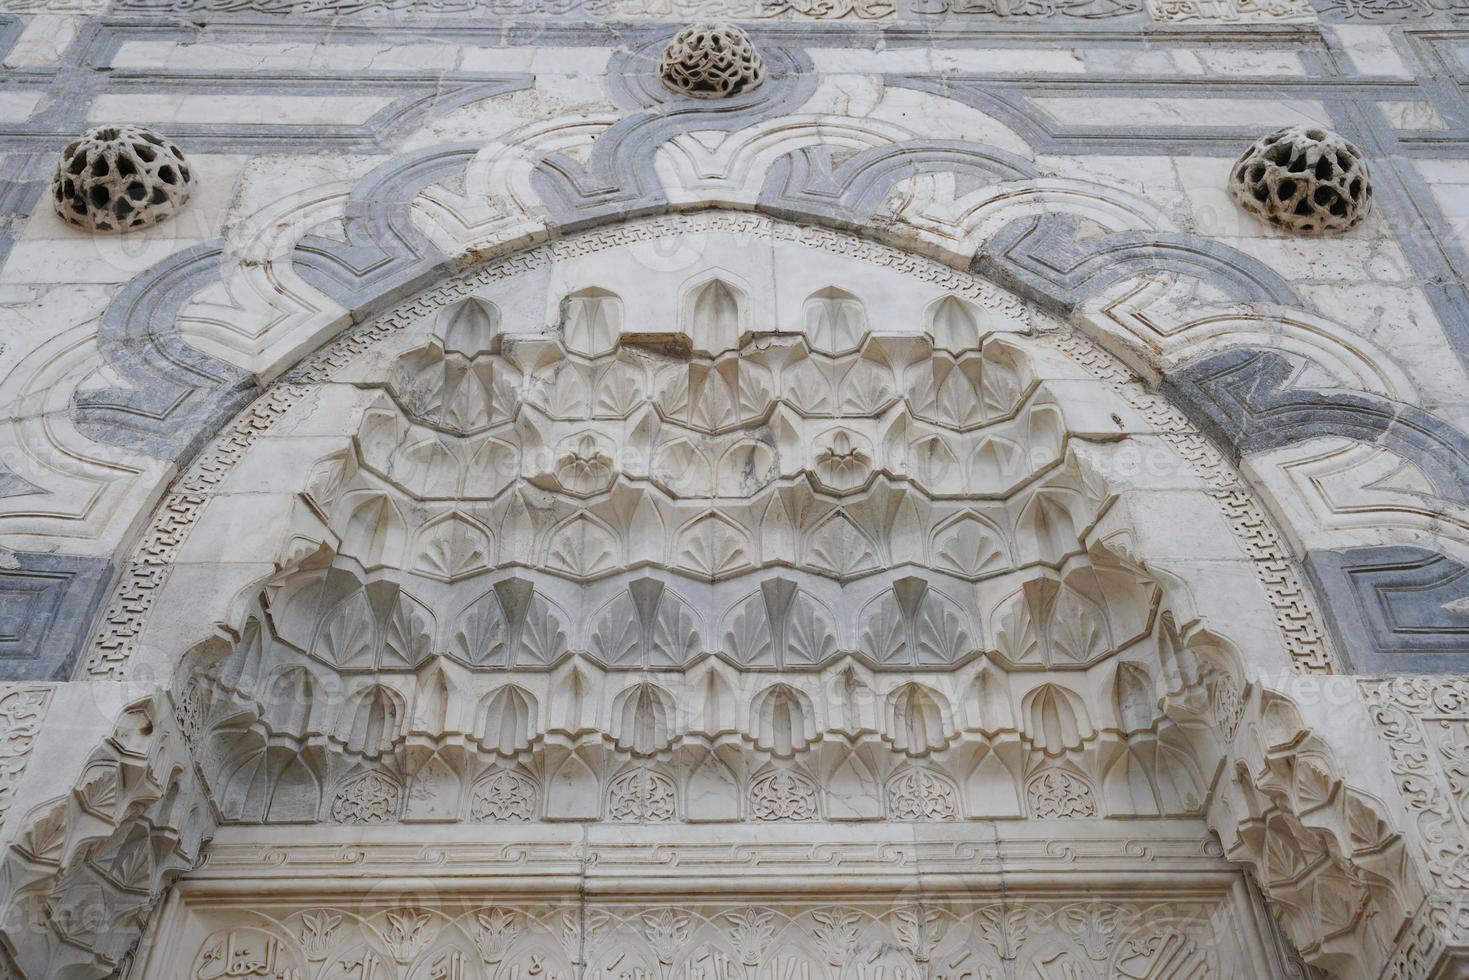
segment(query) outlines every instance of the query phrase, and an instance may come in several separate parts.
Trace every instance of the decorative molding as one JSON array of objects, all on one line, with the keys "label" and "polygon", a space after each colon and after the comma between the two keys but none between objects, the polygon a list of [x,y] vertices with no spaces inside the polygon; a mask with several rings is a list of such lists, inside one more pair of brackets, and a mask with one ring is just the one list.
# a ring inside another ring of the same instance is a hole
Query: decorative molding
[{"label": "decorative molding", "polygon": [[[26,496],[46,493],[44,489],[5,469],[0,466],[0,498]],[[0,347],[0,353],[3,353],[3,347]]]},{"label": "decorative molding", "polygon": [[634,111],[600,134],[585,162],[559,151],[540,160],[533,170],[531,183],[554,225],[563,233],[586,230],[611,221],[624,221],[667,211],[669,203],[654,161],[661,147],[679,134],[698,131],[734,132],[755,123],[797,110],[815,91],[817,80],[810,58],[800,49],[775,46],[762,49],[768,74],[760,86],[716,101],[679,95],[664,88],[653,70],[661,45],[656,37],[636,50],[617,54],[608,67],[608,85],[615,100]]},{"label": "decorative molding", "polygon": [[[757,16],[754,0],[114,0],[112,9],[136,14],[199,11],[207,12],[278,15],[284,17],[322,17],[364,19],[470,15],[477,19],[564,18],[580,17],[589,18],[656,20],[727,17],[748,19]],[[15,4],[39,3],[43,0],[7,0],[8,9],[15,9]],[[49,0],[53,3],[84,3],[90,0]]]},{"label": "decorative molding", "polygon": [[128,387],[79,390],[73,395],[72,416],[79,430],[98,442],[131,448],[177,462],[190,459],[225,421],[259,394],[254,377],[189,345],[178,336],[176,322],[180,309],[200,289],[217,279],[226,249],[223,241],[201,244],[173,254],[124,286],[103,315],[97,342],[111,369]]},{"label": "decorative molding", "polygon": [[0,897],[4,960],[0,962],[13,976],[36,978],[62,976],[101,980],[124,968],[151,915],[172,879],[195,866],[213,826],[213,810],[194,774],[187,749],[159,699],[149,698],[132,704],[121,714],[113,731],[87,758],[70,786],[59,795],[33,808],[11,836],[0,857]]},{"label": "decorative molding", "polygon": [[[465,15],[508,20],[528,18],[587,18],[685,22],[691,19],[781,19],[856,22],[903,22],[925,26],[939,21],[963,23],[992,21],[1023,24],[1059,19],[1102,24],[1121,18],[1139,19],[1144,10],[1143,0],[1028,0],[1018,5],[985,0],[199,0],[115,0],[111,9],[132,14],[180,13],[195,10],[222,13],[258,14],[306,18],[347,17],[365,20],[408,17]],[[6,0],[5,10],[20,12],[75,10],[100,13],[98,0]]]},{"label": "decorative molding", "polygon": [[1417,980],[1424,977],[1457,975],[1469,967],[1469,908],[1461,898],[1435,896],[1426,901],[1403,931],[1382,974],[1382,980]]},{"label": "decorative molding", "polygon": [[920,18],[966,19],[971,18],[1021,24],[1058,18],[1079,20],[1083,22],[1107,22],[1115,19],[1135,17],[1144,11],[1143,0],[1022,0],[1018,4],[1001,0],[911,0],[913,13]]},{"label": "decorative molding", "polygon": [[0,553],[0,681],[35,680],[59,681],[68,679],[110,581],[112,564],[105,559],[56,554]]},{"label": "decorative molding", "polygon": [[985,180],[1010,180],[1040,176],[1036,166],[1016,153],[959,141],[935,140],[910,140],[862,150],[834,165],[830,149],[818,146],[794,149],[774,161],[761,188],[759,202],[761,211],[786,220],[810,221],[814,215],[824,216],[833,225],[854,230],[867,227],[896,184],[922,174],[945,173]]},{"label": "decorative molding", "polygon": [[650,835],[629,833],[627,826],[603,822],[566,824],[512,822],[502,825],[475,823],[435,828],[439,838],[433,843],[407,838],[401,825],[354,828],[351,847],[329,839],[282,839],[279,830],[233,825],[221,827],[191,881],[203,893],[230,882],[339,878],[345,873],[365,880],[394,874],[423,877],[442,870],[495,890],[498,879],[526,879],[526,867],[541,867],[549,873],[540,890],[556,894],[558,875],[621,878],[656,868],[666,879],[688,881],[691,888],[739,888],[738,878],[764,868],[761,883],[800,887],[801,878],[825,872],[839,882],[850,877],[902,889],[921,869],[936,886],[959,892],[979,880],[1006,875],[1017,885],[1021,866],[1041,879],[1070,870],[1088,876],[1125,876],[1130,870],[1153,876],[1171,870],[1192,876],[1227,874],[1231,869],[1213,835],[1197,822],[1112,823],[1105,821],[1074,822],[1067,827],[1067,848],[1056,849],[1051,829],[1014,821],[996,824],[996,835],[976,844],[972,824],[932,821],[904,828],[902,845],[893,847],[892,828],[880,828],[875,838],[861,823],[721,824],[702,830],[685,825],[675,839],[658,827]]},{"label": "decorative molding", "polygon": [[1238,457],[1320,436],[1341,436],[1367,443],[1381,443],[1420,467],[1444,498],[1464,500],[1469,484],[1469,436],[1424,409],[1367,392],[1296,387],[1292,383],[1298,367],[1279,352],[1257,348],[1245,348],[1201,356],[1168,372],[1164,387]]},{"label": "decorative molding", "polygon": [[1261,504],[1229,464],[1178,408],[1161,396],[1139,392],[1125,385],[1130,376],[1108,355],[1078,334],[1059,334],[1057,343],[1095,376],[1121,386],[1128,400],[1154,424],[1161,437],[1195,468],[1251,560],[1271,603],[1294,669],[1303,672],[1338,673],[1312,598],[1301,580],[1295,561]]},{"label": "decorative molding", "polygon": [[1384,24],[1409,24],[1425,20],[1438,20],[1450,24],[1461,21],[1466,9],[1456,0],[1312,0],[1321,19],[1327,22]]},{"label": "decorative molding", "polygon": [[35,740],[39,734],[52,698],[53,687],[9,687],[0,687],[0,826],[2,826],[28,764]]},{"label": "decorative molding", "polygon": [[[416,285],[425,285],[434,274],[447,274],[446,260],[410,218],[412,201],[427,185],[461,171],[479,147],[452,144],[432,147],[382,164],[354,187],[345,208],[343,240],[308,234],[296,246],[291,261],[301,278],[361,317],[370,315]],[[528,86],[529,81],[508,82],[500,89],[507,92]]]},{"label": "decorative molding", "polygon": [[760,0],[760,11],[763,16],[776,17],[785,14],[821,19],[837,20],[850,17],[859,20],[877,20],[894,18],[896,11],[895,0]]},{"label": "decorative molding", "polygon": [[[1261,897],[1314,966],[1346,980],[1419,979],[1465,943],[1456,890],[1421,896],[1419,839],[1400,799],[1433,782],[1456,839],[1463,837],[1464,691],[1412,711],[1399,786],[1330,732],[1307,729],[1274,669],[1334,669],[1313,596],[1334,600],[1344,666],[1423,670],[1463,653],[1465,443],[1414,401],[1443,406],[1457,390],[1420,351],[1466,356],[1463,257],[1439,202],[1460,161],[1458,0],[1315,0],[1326,23],[1418,22],[1415,31],[1317,31],[1303,0],[122,0],[104,16],[92,0],[0,0],[3,9],[62,14],[0,23],[0,46],[26,59],[80,31],[51,65],[16,69],[23,111],[5,136],[16,176],[0,186],[0,256],[37,199],[36,176],[97,99],[347,95],[370,119],[189,122],[188,136],[240,190],[197,216],[231,243],[210,242],[114,293],[95,344],[94,306],[32,351],[28,325],[12,340],[0,502],[11,547],[129,556],[91,649],[94,681],[166,674],[181,623],[221,627],[177,669],[170,697],[128,712],[81,772],[49,773],[58,796],[27,814],[0,857],[0,975],[135,975],[129,953],[169,879],[190,867],[215,816],[244,821],[178,899],[213,894],[216,914],[146,974],[205,978],[238,962],[283,974],[390,973],[404,978],[590,974],[607,930],[632,980],[846,972],[860,979],[948,974],[952,952],[985,976],[1313,976],[1275,952]],[[1230,250],[1175,229],[1209,224],[1194,178],[1243,143],[1252,120],[1305,103],[1372,156],[1383,213],[1325,255],[1261,237]],[[634,276],[534,293],[584,255],[712,232],[813,246],[809,267],[868,266],[781,298],[777,325],[748,313],[768,282],[701,281],[669,316],[642,316]],[[1377,484],[1389,462],[1361,464],[1333,503],[1373,499],[1378,509],[1286,528],[1326,589],[1313,592],[1229,457],[1326,433],[1424,469]],[[652,61],[678,22],[739,19],[770,55],[772,79],[749,96],[697,107],[659,89]],[[28,553],[0,572],[0,629],[56,602],[54,676],[62,677],[106,585],[106,559],[79,559],[65,590],[15,602],[47,560]],[[445,912],[408,898],[333,903],[353,887],[412,875],[517,895]],[[1058,449],[1014,486],[976,494],[969,463],[992,438]],[[280,512],[231,503],[281,441],[302,435],[297,486],[280,464],[269,474]],[[1247,556],[1213,581],[1142,553],[1157,542],[1237,558],[1210,499]],[[868,284],[897,269],[946,295],[904,306]],[[1169,458],[1166,482],[1104,465],[1141,444]],[[173,44],[224,55],[219,65],[127,68]],[[904,898],[817,906],[868,874]],[[33,268],[59,248],[41,214],[15,250]],[[1134,500],[1151,488],[1178,494],[1181,534]],[[469,65],[525,57],[538,75],[486,82]],[[525,303],[501,302],[515,338],[473,294],[509,282]],[[1196,388],[1151,395],[1107,353],[1121,350],[1138,372]],[[346,195],[349,154],[395,155]],[[439,68],[387,67],[403,46],[428,43]],[[660,456],[644,465],[617,450],[638,424]],[[1117,331],[1086,309],[1133,289]],[[656,905],[588,900],[675,883]],[[1036,305],[1084,319],[1100,343],[1050,323]],[[310,428],[348,400],[370,423]],[[808,905],[761,896],[756,879],[807,891]],[[1023,292],[1030,307],[961,271],[974,266]],[[950,268],[829,230],[834,227],[941,258]],[[1382,323],[1352,281],[1409,316]],[[511,507],[488,491],[509,473],[525,483]],[[1218,613],[1228,588],[1253,612],[1246,623]],[[793,512],[788,526],[750,516],[778,499]],[[718,205],[732,212],[597,224]],[[1240,367],[1214,390],[1191,369]],[[601,93],[584,66],[613,50]],[[276,568],[258,540],[286,529]],[[250,215],[276,179],[290,197]],[[1219,351],[1264,354],[1247,366],[1211,359]],[[1228,959],[1251,941],[1270,959]],[[1093,897],[1061,902],[1057,882]]]},{"label": "decorative molding", "polygon": [[1382,546],[1307,553],[1306,565],[1320,595],[1329,599],[1328,607],[1338,642],[1358,673],[1469,673],[1469,569],[1456,561],[1426,549],[1404,546]]},{"label": "decorative molding", "polygon": [[[358,824],[524,820],[525,829],[565,820],[603,828],[611,818],[789,829],[899,818],[916,828],[1027,814],[1078,825],[1146,815],[1208,815],[1233,860],[1250,865],[1308,959],[1352,978],[1373,976],[1396,928],[1417,905],[1404,846],[1378,802],[1343,779],[1337,762],[1286,701],[1241,674],[1239,657],[1187,611],[1186,588],[1153,572],[1122,537],[1089,537],[1108,491],[1063,454],[1068,410],[1025,365],[1060,350],[1135,412],[1199,473],[1247,550],[1298,668],[1329,670],[1326,646],[1281,542],[1232,470],[1180,413],[1078,333],[1046,323],[1013,297],[954,269],[828,230],[794,228],[756,215],[719,213],[631,223],[491,260],[347,332],[270,389],[282,414],[325,381],[348,376],[371,397],[356,437],[313,470],[266,595],[269,612],[237,624],[238,642],[202,645],[180,669],[179,725],[196,745],[234,744],[200,769],[228,819],[275,824],[338,820]],[[926,514],[952,506],[922,467],[878,475],[911,433],[966,440],[1026,417],[1023,445],[1057,449],[1023,494],[1061,493],[1072,504],[1016,508],[1050,530],[1019,548],[1014,608],[987,616],[987,635],[932,597],[999,574],[976,543],[973,561],[942,574],[880,542],[867,564],[822,566],[862,609],[830,620],[895,639],[857,656],[791,664],[793,589],[817,588],[797,553],[773,576],[758,536],[737,537],[739,507],[776,486],[789,503],[818,486],[834,514],[865,500],[922,501]],[[844,377],[875,350],[860,285],[811,291],[792,337],[747,338],[746,287],[694,275],[654,331],[612,307],[607,293],[569,295],[552,307],[577,320],[573,350],[555,334],[507,329],[485,294],[560,263],[675,234],[704,232],[813,248],[912,276],[926,286],[910,331],[879,338],[922,381],[995,360],[988,388],[932,400],[914,388],[828,412],[810,408],[821,386],[759,381],[767,357],[816,358]],[[681,486],[685,465],[662,469],[606,452],[591,422],[655,417],[669,445],[714,444],[775,420],[800,436],[772,439],[785,468],[742,467],[699,543],[706,560],[685,576],[665,554],[623,557],[668,537],[623,532],[605,562],[584,544],[627,522],[616,505],[644,492],[678,505],[711,497]],[[236,462],[274,423],[266,411],[208,450],[176,489],[174,515],[151,528],[138,569],[165,569]],[[512,558],[525,572],[494,571],[496,473],[524,476],[552,521],[519,520],[528,543],[578,521],[578,560],[557,562],[555,549],[519,545]],[[708,590],[741,588],[788,655],[778,668],[743,657],[695,657],[727,644],[719,622],[736,604],[678,600],[687,576]],[[529,469],[488,466],[472,481],[411,463],[411,446],[490,446],[546,447]],[[109,623],[94,668],[99,676],[121,671],[142,615]],[[1059,596],[1085,578],[1098,606],[1146,627],[1122,629],[1063,607]],[[967,342],[947,335],[979,320],[964,304],[1008,324],[1011,335]],[[471,789],[505,771],[519,781],[507,807]],[[917,804],[901,792],[916,759],[931,764],[932,785]],[[909,651],[967,649],[976,635],[996,637],[993,661]],[[460,590],[478,577],[484,615],[458,617]],[[451,621],[465,636],[460,656],[431,656],[457,642],[438,623]],[[910,681],[880,670],[892,644]],[[537,386],[515,383],[540,363],[556,366]],[[572,641],[606,620],[610,641]],[[600,400],[562,398],[557,379]],[[1345,897],[1343,906],[1319,903],[1324,888]],[[428,515],[449,498],[462,513]],[[1168,787],[1149,804],[1143,786]]]},{"label": "decorative molding", "polygon": [[1078,220],[1066,215],[1053,214],[1015,220],[982,247],[975,258],[974,270],[1065,316],[1087,298],[1118,282],[1146,273],[1171,272],[1196,278],[1240,302],[1259,302],[1291,306],[1300,304],[1289,284],[1268,266],[1233,249],[1197,236],[1157,231],[1149,232],[1123,231],[1077,241]]},{"label": "decorative molding", "polygon": [[1416,824],[1417,836],[1426,867],[1438,887],[1454,892],[1469,892],[1469,797],[1466,793],[1469,752],[1469,680],[1406,677],[1385,681],[1361,680],[1361,687],[1378,734],[1387,744],[1402,803]]},{"label": "decorative molding", "polygon": [[1153,20],[1168,23],[1186,23],[1233,24],[1240,23],[1263,24],[1313,21],[1317,15],[1309,0],[1148,0],[1148,8]]}]

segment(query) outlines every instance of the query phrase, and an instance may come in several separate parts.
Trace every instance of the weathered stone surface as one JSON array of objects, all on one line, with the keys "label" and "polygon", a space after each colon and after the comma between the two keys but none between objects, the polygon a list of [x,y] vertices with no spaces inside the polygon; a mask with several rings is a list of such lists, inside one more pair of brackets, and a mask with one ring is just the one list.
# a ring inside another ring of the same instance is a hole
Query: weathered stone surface
[{"label": "weathered stone surface", "polygon": [[[19,976],[423,980],[970,977],[1296,977],[1317,970],[1347,980],[1451,975],[1465,951],[1465,812],[1464,569],[1469,567],[1469,304],[1460,70],[1469,58],[1445,7],[1244,0],[693,0],[115,0],[0,0],[5,171],[0,207],[0,655],[0,972]],[[193,201],[163,225],[81,236],[47,202],[56,153],[76,132],[113,119],[159,128],[188,149]],[[1332,217],[1334,235],[1288,236],[1236,206],[1227,189],[1241,145],[1280,126],[1337,131],[1371,161],[1376,200]],[[659,71],[671,39],[703,22],[740,24],[739,38],[676,79]]]}]

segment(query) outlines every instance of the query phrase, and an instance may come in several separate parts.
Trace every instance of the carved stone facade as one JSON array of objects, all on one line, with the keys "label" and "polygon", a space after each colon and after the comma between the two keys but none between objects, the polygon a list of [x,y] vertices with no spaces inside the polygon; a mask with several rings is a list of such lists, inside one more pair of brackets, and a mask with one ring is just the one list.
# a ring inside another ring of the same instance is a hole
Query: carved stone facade
[{"label": "carved stone facade", "polygon": [[[1124,0],[350,0],[0,0],[7,176],[0,193],[0,976],[194,980],[1034,980],[1447,977],[1469,968],[1469,439],[1463,86],[1469,43],[1447,6]],[[145,222],[112,150],[59,157],[78,131],[166,131],[188,159]],[[91,203],[129,224],[117,236],[85,233]]]}]

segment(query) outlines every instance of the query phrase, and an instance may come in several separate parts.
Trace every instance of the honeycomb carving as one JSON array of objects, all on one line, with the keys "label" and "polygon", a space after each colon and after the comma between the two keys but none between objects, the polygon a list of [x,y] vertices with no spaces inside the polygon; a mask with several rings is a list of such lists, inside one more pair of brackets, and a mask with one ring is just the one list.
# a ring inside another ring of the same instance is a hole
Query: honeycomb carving
[{"label": "honeycomb carving", "polygon": [[757,87],[763,80],[765,69],[763,61],[747,33],[736,25],[715,23],[697,23],[680,31],[665,48],[659,67],[659,74],[665,85],[673,91],[696,98],[714,99],[730,97]]},{"label": "honeycomb carving", "polygon": [[1358,224],[1370,210],[1373,192],[1369,172],[1360,150],[1337,134],[1316,128],[1290,127],[1276,131],[1254,143],[1236,163],[1229,181],[1229,193],[1239,206],[1272,225],[1298,235],[1324,235],[1344,232]]},{"label": "honeycomb carving", "polygon": [[[806,295],[797,333],[758,329],[749,291],[702,277],[686,283],[678,321],[648,329],[610,291],[586,288],[561,298],[557,331],[519,329],[481,295],[447,305],[358,384],[368,396],[355,436],[312,466],[280,565],[242,627],[236,655],[196,675],[192,726],[201,745],[255,716],[261,736],[301,743],[300,789],[230,799],[229,819],[283,821],[308,814],[343,825],[408,821],[809,822],[832,818],[910,822],[1196,814],[1203,791],[1196,765],[1152,746],[1174,736],[1151,708],[1152,675],[1131,663],[1177,647],[1157,583],[1094,540],[1113,495],[1088,465],[1039,365],[1045,348],[1026,337],[983,332],[984,310],[954,296],[912,308],[935,331],[875,332],[863,297],[831,285]],[[264,744],[218,763],[220,785],[249,785],[267,758]],[[399,760],[398,751],[429,731],[456,743]]]},{"label": "honeycomb carving", "polygon": [[190,199],[194,183],[192,170],[177,146],[151,130],[132,126],[108,126],[90,129],[64,150],[52,183],[52,200],[58,216],[74,227],[91,232],[112,232],[150,228],[176,215]]}]

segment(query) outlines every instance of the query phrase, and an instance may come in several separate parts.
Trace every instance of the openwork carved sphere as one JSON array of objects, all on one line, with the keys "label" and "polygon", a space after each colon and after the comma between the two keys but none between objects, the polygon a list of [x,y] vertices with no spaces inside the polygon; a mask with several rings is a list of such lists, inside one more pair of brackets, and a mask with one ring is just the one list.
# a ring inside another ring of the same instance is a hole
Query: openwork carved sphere
[{"label": "openwork carved sphere", "polygon": [[194,182],[191,170],[179,148],[160,135],[140,127],[122,125],[91,128],[65,149],[51,186],[54,209],[67,223],[86,231],[107,232],[140,229],[154,226],[176,214],[189,200]]},{"label": "openwork carved sphere", "polygon": [[1253,144],[1236,163],[1228,183],[1231,196],[1242,208],[1275,226],[1296,234],[1316,235],[1341,233],[1358,224],[1371,208],[1372,192],[1370,177],[1360,151],[1343,137],[1325,130],[1306,127],[1290,127],[1276,131]]},{"label": "openwork carved sphere", "polygon": [[747,33],[734,24],[698,23],[681,30],[666,47],[660,63],[659,72],[664,84],[676,92],[699,98],[724,98],[752,89],[760,84],[764,75],[764,63]]}]

